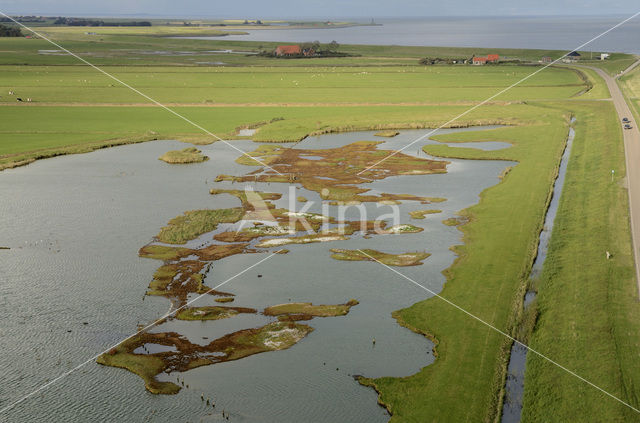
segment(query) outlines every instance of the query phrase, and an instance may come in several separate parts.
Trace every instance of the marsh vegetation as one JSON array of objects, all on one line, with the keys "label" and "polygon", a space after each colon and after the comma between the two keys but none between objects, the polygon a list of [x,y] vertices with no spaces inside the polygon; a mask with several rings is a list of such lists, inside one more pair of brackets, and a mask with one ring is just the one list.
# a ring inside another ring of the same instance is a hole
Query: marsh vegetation
[{"label": "marsh vegetation", "polygon": [[190,147],[182,150],[176,151],[170,151],[161,156],[160,156],[159,160],[172,164],[178,164],[199,163],[210,159],[208,156],[201,154],[201,151],[194,147]]}]

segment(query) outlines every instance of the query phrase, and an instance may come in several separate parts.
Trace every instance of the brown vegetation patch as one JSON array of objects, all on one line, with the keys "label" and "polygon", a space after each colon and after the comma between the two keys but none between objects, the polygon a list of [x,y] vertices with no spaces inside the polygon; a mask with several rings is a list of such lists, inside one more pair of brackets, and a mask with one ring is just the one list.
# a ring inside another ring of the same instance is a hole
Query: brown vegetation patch
[{"label": "brown vegetation patch", "polygon": [[[100,356],[96,361],[100,364],[127,369],[143,378],[147,390],[155,394],[175,394],[182,388],[171,382],[160,382],[155,378],[159,373],[183,372],[200,366],[240,359],[254,354],[285,349],[289,348],[313,331],[312,327],[291,321],[289,322],[274,322],[258,328],[237,331],[217,339],[204,346],[190,342],[187,338],[175,332],[157,333],[140,333],[129,339],[110,351]],[[175,350],[144,354],[133,353],[146,344],[154,344],[170,347]]]},{"label": "brown vegetation patch", "polygon": [[[253,160],[245,155],[237,159],[238,163],[255,166],[261,166],[261,162],[268,165],[272,168],[255,171],[243,176],[218,175],[216,181],[228,180],[238,182],[266,182],[299,183],[306,189],[317,192],[323,200],[342,202],[356,201],[361,202],[396,201],[402,200],[419,201],[425,203],[442,200],[408,195],[382,193],[378,195],[364,194],[370,191],[357,185],[393,176],[404,175],[421,175],[439,173],[446,173],[446,167],[449,162],[412,157],[401,152],[390,156],[391,151],[377,149],[378,141],[361,141],[331,149],[293,149],[270,145],[261,145],[255,151],[247,154],[261,161]],[[384,163],[375,164],[384,159]],[[321,158],[316,160],[309,157]],[[371,169],[367,168],[377,165]]]}]

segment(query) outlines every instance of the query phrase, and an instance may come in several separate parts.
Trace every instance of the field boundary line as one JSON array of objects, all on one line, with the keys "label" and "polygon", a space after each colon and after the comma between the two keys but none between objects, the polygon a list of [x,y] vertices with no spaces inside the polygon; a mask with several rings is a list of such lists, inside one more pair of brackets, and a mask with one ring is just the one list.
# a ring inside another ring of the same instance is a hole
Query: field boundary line
[{"label": "field boundary line", "polygon": [[566,53],[562,56],[523,78],[470,108],[464,112],[446,122],[438,127],[419,137],[400,149],[395,151],[372,165],[356,174],[359,175],[370,170],[391,157],[397,154],[416,143],[432,135],[439,130],[454,122],[468,114],[525,81],[565,58],[569,54],[574,51],[578,51],[589,44],[605,35],[629,21],[640,15],[640,10],[631,16],[625,19],[603,32],[577,47]]},{"label": "field boundary line", "polygon": [[50,39],[27,26],[1,11],[0,12],[1,15],[46,41],[68,54],[108,77],[145,98],[157,106],[165,110],[188,123],[208,135],[220,141],[264,166],[269,169],[282,176],[282,174],[276,170],[259,160],[251,156],[242,150],[234,146],[230,143],[181,114],[159,102],[151,97],[128,84],[99,67],[93,64]]},{"label": "field boundary line", "polygon": [[434,291],[415,281],[402,273],[383,263],[359,248],[359,252],[405,279],[418,287],[424,290],[453,307],[475,320],[479,322],[512,341],[522,346],[536,355],[556,366],[611,398],[615,400],[639,414],[640,410],[588,380],[562,365],[543,354],[525,344],[479,317],[463,308],[455,303],[447,299]]},{"label": "field boundary line", "polygon": [[157,325],[167,318],[175,314],[204,296],[205,296],[267,260],[278,254],[282,250],[279,250],[272,253],[268,256],[248,267],[212,288],[189,301],[180,307],[175,309],[171,308],[166,314],[124,339],[106,349],[85,361],[68,371],[63,373],[52,380],[42,385],[28,394],[0,409],[0,415],[12,409],[24,401],[47,388],[57,382],[63,379],[91,362],[95,361],[100,356],[119,346],[123,343],[141,333]]}]

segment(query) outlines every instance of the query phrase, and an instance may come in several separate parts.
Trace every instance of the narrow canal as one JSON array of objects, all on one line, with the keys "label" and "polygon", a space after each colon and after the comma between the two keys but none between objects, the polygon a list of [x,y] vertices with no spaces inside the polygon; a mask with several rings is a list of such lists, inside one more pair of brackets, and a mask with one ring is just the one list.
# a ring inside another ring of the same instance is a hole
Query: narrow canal
[{"label": "narrow canal", "polygon": [[[501,420],[502,423],[520,423],[525,385],[526,359],[528,349],[520,343],[513,342],[511,350],[505,386],[506,391]],[[543,229],[540,234],[537,255],[531,270],[530,279],[534,280],[541,274],[547,254],[548,247],[562,192],[575,132],[573,128],[570,128],[565,149],[562,156],[558,174],[554,184],[552,197],[545,217]],[[529,288],[525,295],[523,306],[526,312],[536,297],[535,289]],[[576,122],[573,117],[571,123]]]}]

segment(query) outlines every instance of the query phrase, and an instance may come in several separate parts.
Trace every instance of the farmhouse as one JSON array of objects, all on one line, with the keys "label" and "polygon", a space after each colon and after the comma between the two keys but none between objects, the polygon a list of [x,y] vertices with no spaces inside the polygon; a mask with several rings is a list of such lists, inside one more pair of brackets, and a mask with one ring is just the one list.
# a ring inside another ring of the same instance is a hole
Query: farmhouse
[{"label": "farmhouse", "polygon": [[552,58],[548,56],[544,56],[543,58],[542,56],[541,62],[544,63],[552,63]]},{"label": "farmhouse", "polygon": [[302,50],[300,46],[298,45],[281,45],[283,46],[278,46],[275,51],[275,55],[278,56],[289,56],[298,55],[302,54]]},{"label": "farmhouse", "polygon": [[485,57],[473,57],[472,62],[473,65],[483,65],[487,63],[497,63],[499,60],[500,56],[497,54],[489,54]]}]

